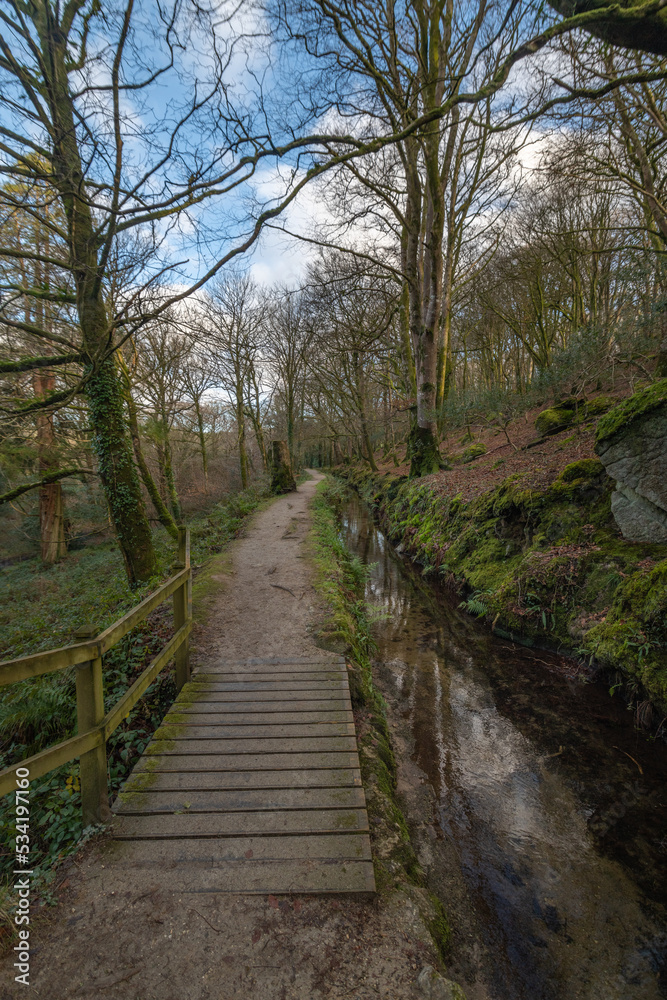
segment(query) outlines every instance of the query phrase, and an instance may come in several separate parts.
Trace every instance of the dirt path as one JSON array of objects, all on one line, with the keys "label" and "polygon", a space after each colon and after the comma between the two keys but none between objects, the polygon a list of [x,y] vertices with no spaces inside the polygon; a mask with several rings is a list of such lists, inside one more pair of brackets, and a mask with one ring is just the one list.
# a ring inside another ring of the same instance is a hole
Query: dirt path
[{"label": "dirt path", "polygon": [[[104,840],[77,857],[60,892],[58,907],[31,925],[31,986],[13,983],[13,957],[5,957],[0,974],[0,999],[35,996],[44,1000],[231,1000],[238,997],[247,1000],[378,1000],[415,1000],[424,996],[415,981],[423,964],[436,965],[432,942],[414,903],[399,890],[371,901],[326,897],[261,897],[173,892],[168,868],[157,864],[149,874],[133,871],[120,845]],[[232,545],[232,575],[219,576],[220,590],[205,628],[197,639],[196,660],[202,667],[216,658],[309,654],[316,646],[311,632],[315,597],[305,543],[309,524],[308,505],[319,475],[293,493],[278,500],[256,517],[246,536]]]},{"label": "dirt path", "polygon": [[232,545],[233,570],[231,576],[220,579],[224,584],[208,617],[206,632],[197,639],[196,662],[203,667],[218,658],[282,657],[307,655],[317,648],[309,632],[315,595],[305,545],[310,522],[308,505],[322,476],[314,472],[313,478],[300,486],[298,490],[277,500],[253,519],[252,526],[247,536]]}]

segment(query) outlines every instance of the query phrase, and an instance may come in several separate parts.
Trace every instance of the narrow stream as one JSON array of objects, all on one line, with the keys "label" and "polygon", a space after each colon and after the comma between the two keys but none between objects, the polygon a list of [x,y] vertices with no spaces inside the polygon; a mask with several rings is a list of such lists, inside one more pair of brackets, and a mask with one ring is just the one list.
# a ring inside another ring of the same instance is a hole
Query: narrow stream
[{"label": "narrow stream", "polygon": [[496,638],[401,562],[360,501],[352,498],[344,513],[342,533],[350,550],[371,567],[367,598],[388,616],[378,627],[377,678],[388,702],[399,747],[405,746],[401,785],[406,811],[430,888],[441,898],[456,929],[452,976],[459,976],[471,1000],[653,1000],[667,995],[667,746],[652,742],[634,728],[632,714],[600,684],[583,684],[558,672],[559,658]]}]

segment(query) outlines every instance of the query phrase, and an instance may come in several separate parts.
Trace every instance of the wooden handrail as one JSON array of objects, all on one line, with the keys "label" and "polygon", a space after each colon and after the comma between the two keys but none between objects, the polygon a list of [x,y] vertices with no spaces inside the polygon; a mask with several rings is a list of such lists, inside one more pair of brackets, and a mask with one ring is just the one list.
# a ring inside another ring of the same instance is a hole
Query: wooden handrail
[{"label": "wooden handrail", "polygon": [[189,578],[191,568],[187,567],[178,572],[128,613],[97,636],[83,643],[74,644],[10,660],[0,661],[0,687],[68,667],[93,659],[106,652],[146,617],[153,610],[176,590]]},{"label": "wooden handrail", "polygon": [[[189,528],[179,527],[177,573],[128,613],[97,636],[87,641],[10,660],[0,662],[0,686],[74,666],[77,670],[76,701],[79,734],[0,771],[0,796],[15,791],[17,768],[28,768],[32,780],[76,758],[80,758],[81,795],[84,827],[109,819],[106,742],[171,658],[176,660],[176,682],[178,691],[190,677],[188,638],[192,628]],[[173,594],[175,634],[105,716],[103,709],[103,684],[102,655],[137,625],[155,608]]]},{"label": "wooden handrail", "polygon": [[30,678],[66,668],[89,660],[99,655],[99,649],[95,640],[84,642],[0,662],[0,686],[4,686]]}]

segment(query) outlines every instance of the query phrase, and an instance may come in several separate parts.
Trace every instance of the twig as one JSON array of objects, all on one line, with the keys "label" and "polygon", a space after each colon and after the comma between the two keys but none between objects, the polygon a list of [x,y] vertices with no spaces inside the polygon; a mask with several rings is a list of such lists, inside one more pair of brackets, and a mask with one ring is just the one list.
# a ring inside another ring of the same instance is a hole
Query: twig
[{"label": "twig", "polygon": [[642,768],[638,761],[628,753],[617,746],[613,746],[613,748],[618,750],[626,755],[631,760],[635,763],[639,770],[640,774],[644,773]]},{"label": "twig", "polygon": [[192,907],[192,912],[193,912],[200,916],[216,933],[222,933],[222,929],[217,928],[202,914],[198,911]]},{"label": "twig", "polygon": [[276,589],[280,589],[285,591],[291,594],[296,600],[296,596],[292,590],[288,588],[281,585],[271,583],[270,586],[274,587]]}]

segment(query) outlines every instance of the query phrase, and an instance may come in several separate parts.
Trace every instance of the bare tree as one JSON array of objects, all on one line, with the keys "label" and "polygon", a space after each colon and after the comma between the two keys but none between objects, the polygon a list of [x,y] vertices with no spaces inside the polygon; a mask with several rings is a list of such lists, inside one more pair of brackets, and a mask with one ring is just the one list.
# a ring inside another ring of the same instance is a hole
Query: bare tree
[{"label": "bare tree", "polygon": [[257,363],[260,357],[263,305],[259,303],[255,286],[247,275],[229,273],[212,284],[205,306],[205,317],[203,321],[203,333],[211,365],[215,371],[218,384],[230,395],[236,422],[241,484],[244,489],[249,485],[249,460],[246,436],[246,414],[249,396],[253,389]]}]

